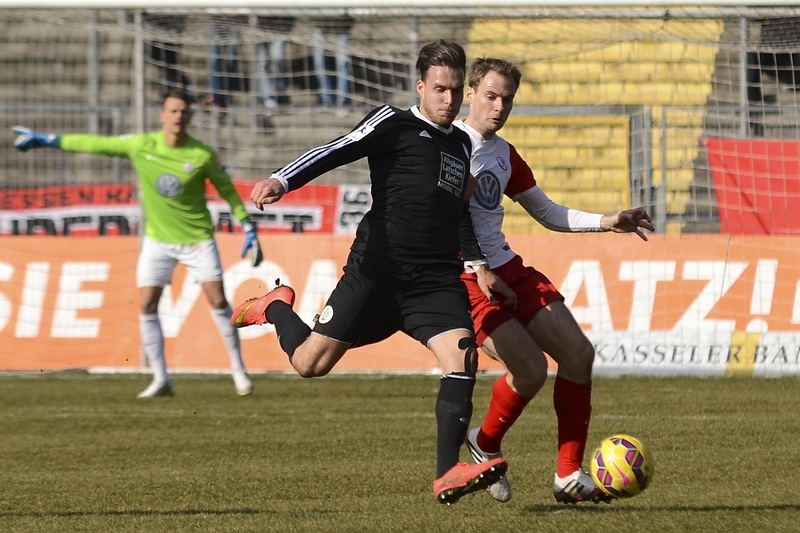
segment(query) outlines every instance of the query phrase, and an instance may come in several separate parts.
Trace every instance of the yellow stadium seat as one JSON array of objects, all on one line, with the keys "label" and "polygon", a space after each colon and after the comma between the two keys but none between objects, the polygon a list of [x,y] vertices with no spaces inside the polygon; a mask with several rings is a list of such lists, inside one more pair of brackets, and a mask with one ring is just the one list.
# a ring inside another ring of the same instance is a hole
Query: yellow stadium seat
[{"label": "yellow stadium seat", "polygon": [[[653,123],[652,142],[653,185],[664,183],[662,161],[666,160],[667,214],[681,215],[691,197],[690,189],[703,123],[702,107],[712,90],[711,84],[717,47],[697,44],[696,36],[701,35],[705,41],[718,42],[724,26],[720,20],[592,20],[552,19],[510,20],[476,19],[470,31],[470,56],[536,58],[519,63],[523,76],[515,101],[516,105],[559,106],[576,106],[575,113],[569,116],[529,116],[513,115],[503,132],[533,169],[539,184],[554,201],[579,209],[604,213],[630,207],[630,116],[581,116],[580,106],[650,106]],[[539,232],[538,225],[518,206],[508,201],[506,226],[516,232]],[[680,231],[679,225],[669,222],[667,231]],[[666,119],[666,139],[662,141],[662,123]]]}]

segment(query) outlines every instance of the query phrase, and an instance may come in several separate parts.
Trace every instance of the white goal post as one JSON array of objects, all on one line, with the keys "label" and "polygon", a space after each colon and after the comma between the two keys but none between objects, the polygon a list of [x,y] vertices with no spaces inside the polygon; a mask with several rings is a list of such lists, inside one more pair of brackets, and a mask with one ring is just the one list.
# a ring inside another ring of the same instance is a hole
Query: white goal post
[{"label": "white goal post", "polygon": [[[499,0],[495,3],[484,0],[294,0],[291,7],[304,8],[365,8],[369,9],[392,8],[452,8],[475,7],[485,8],[512,7],[576,7],[586,9],[601,8],[640,7],[657,8],[678,7],[683,8],[695,6],[757,8],[759,4],[754,4],[752,0],[696,0],[688,4],[685,0],[597,0],[591,3],[584,0]],[[36,9],[60,8],[91,9],[184,8],[199,8],[220,9],[220,3],[213,0],[80,0],[9,0],[0,7]],[[264,8],[287,8],[286,3],[281,0],[233,0],[225,3],[225,9]],[[769,2],[769,7],[792,6],[800,5],[799,0],[777,0]]]}]

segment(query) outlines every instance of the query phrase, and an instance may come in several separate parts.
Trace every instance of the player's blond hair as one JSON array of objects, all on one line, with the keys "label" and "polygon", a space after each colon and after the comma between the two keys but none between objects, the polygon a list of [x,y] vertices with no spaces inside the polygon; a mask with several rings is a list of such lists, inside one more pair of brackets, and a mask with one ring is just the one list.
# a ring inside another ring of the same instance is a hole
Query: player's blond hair
[{"label": "player's blond hair", "polygon": [[521,80],[521,71],[511,62],[503,59],[482,57],[475,59],[471,64],[468,81],[469,88],[476,89],[487,74],[492,71],[496,72],[502,76],[513,80],[515,84],[515,88],[519,88]]}]

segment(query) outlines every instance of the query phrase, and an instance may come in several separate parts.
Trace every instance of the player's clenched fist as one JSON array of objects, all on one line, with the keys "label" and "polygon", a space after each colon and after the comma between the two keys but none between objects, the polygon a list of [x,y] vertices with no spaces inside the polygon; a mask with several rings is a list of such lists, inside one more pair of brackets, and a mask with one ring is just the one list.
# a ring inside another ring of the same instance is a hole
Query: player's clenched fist
[{"label": "player's clenched fist", "polygon": [[269,179],[256,183],[251,192],[250,198],[259,210],[263,210],[263,206],[269,204],[279,201],[285,193],[286,189],[280,180],[271,176]]}]

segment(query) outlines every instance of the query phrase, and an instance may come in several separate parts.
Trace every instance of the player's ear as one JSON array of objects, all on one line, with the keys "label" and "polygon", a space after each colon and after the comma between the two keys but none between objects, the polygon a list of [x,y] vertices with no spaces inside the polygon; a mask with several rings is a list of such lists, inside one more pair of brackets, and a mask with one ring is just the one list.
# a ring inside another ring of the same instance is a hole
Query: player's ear
[{"label": "player's ear", "polygon": [[421,80],[417,80],[416,84],[416,88],[417,92],[420,97],[423,95],[424,91],[424,85],[425,85],[424,81],[420,79]]}]

